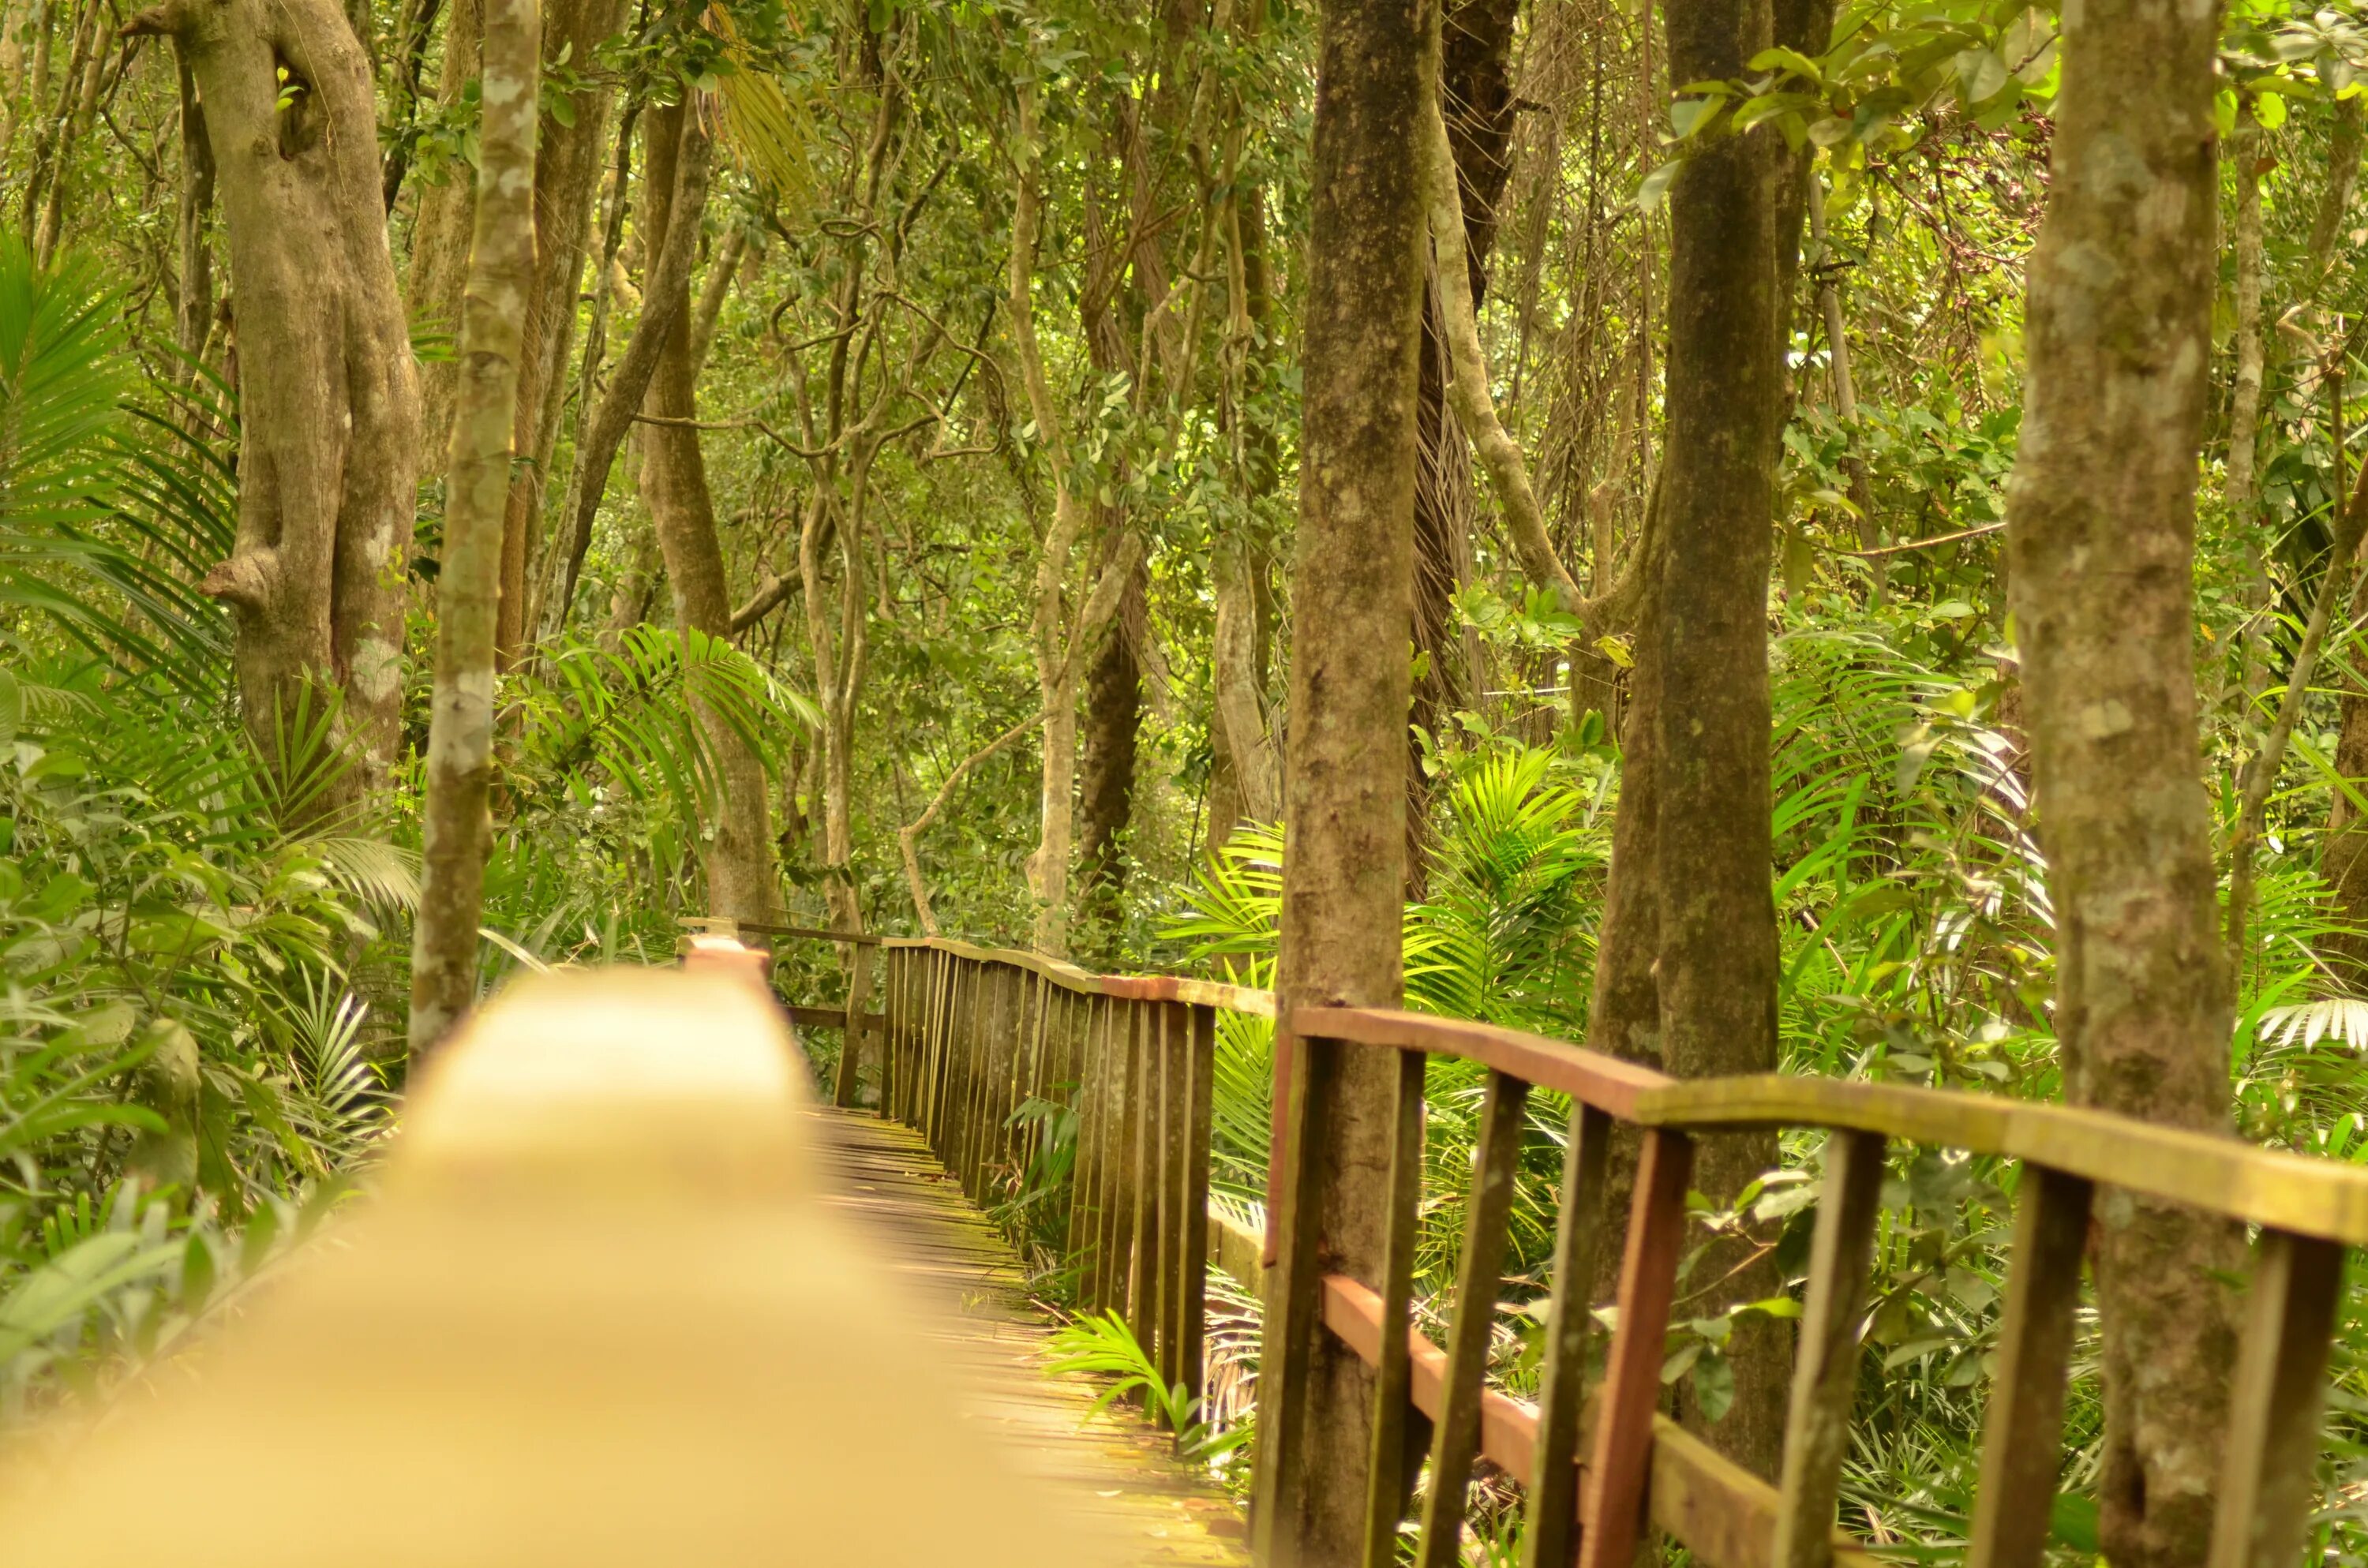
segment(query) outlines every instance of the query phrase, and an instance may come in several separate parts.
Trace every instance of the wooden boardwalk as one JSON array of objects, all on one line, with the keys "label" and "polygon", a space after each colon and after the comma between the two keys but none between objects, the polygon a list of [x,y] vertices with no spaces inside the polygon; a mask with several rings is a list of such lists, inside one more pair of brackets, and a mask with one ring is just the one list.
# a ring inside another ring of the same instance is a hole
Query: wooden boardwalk
[{"label": "wooden boardwalk", "polygon": [[1043,1477],[1074,1500],[1079,1527],[1110,1544],[1120,1562],[1149,1564],[1247,1564],[1245,1522],[1236,1506],[1206,1478],[1171,1458],[1167,1439],[1124,1409],[1087,1420],[1099,1387],[1084,1376],[1055,1376],[1047,1369],[1053,1324],[1028,1295],[1020,1261],[995,1226],[973,1206],[916,1131],[864,1112],[820,1108],[817,1145],[834,1188],[827,1201],[919,1297],[916,1306],[937,1308],[940,1353],[970,1379],[965,1416],[989,1427],[993,1446],[1016,1467]]}]

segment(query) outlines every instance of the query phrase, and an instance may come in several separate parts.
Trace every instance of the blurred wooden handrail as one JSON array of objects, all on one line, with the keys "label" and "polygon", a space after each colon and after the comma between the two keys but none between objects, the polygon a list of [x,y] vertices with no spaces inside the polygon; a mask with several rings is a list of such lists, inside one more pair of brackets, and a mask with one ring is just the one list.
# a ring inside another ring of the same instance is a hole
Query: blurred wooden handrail
[{"label": "blurred wooden handrail", "polygon": [[1040,1567],[1103,1562],[1076,1540],[1043,1485],[1007,1469],[958,1404],[961,1381],[894,1275],[820,1203],[812,1096],[775,1004],[726,953],[710,949],[685,972],[615,970],[527,977],[482,1011],[439,1055],[410,1102],[379,1187],[198,1356],[201,1376],[154,1378],[84,1437],[53,1439],[54,1468],[18,1465],[0,1500],[0,1560],[58,1568],[768,1568],[786,1562]]}]

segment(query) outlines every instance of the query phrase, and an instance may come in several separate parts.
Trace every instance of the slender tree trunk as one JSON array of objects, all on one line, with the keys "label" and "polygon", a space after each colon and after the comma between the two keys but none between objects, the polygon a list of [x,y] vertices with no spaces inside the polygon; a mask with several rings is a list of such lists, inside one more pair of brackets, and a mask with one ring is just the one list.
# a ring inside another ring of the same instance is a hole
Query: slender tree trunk
[{"label": "slender tree trunk", "polygon": [[1066,948],[1075,811],[1077,669],[1064,612],[1070,560],[1083,535],[1087,505],[1072,489],[1069,456],[1034,331],[1033,282],[1042,203],[1034,87],[1021,88],[1013,152],[1019,165],[1008,284],[1013,335],[1024,389],[1054,475],[1054,516],[1040,553],[1035,581],[1031,631],[1043,717],[1041,753],[1039,842],[1028,863],[1029,887],[1036,906],[1033,938],[1037,949],[1059,956]]},{"label": "slender tree trunk", "polygon": [[445,517],[445,548],[437,586],[437,662],[426,772],[422,895],[415,926],[409,1042],[416,1062],[467,1014],[475,999],[484,874],[492,842],[490,812],[494,678],[503,519],[509,491],[516,395],[536,260],[534,204],[541,20],[538,0],[487,0],[482,45],[480,153],[471,263],[461,325],[459,385]]},{"label": "slender tree trunk", "polygon": [[[211,244],[208,230],[215,199],[215,165],[193,78],[186,59],[176,59],[183,171],[176,224],[180,291],[176,314],[176,346],[193,366],[204,349],[215,310]],[[186,384],[193,371],[188,366],[175,369],[176,383]]]},{"label": "slender tree trunk", "polygon": [[[1116,939],[1127,875],[1128,831],[1133,821],[1137,754],[1144,703],[1142,671],[1136,649],[1147,619],[1148,564],[1139,560],[1121,595],[1119,610],[1095,653],[1086,677],[1084,699],[1085,719],[1080,786],[1078,906],[1093,933],[1099,959],[1114,962],[1121,949]],[[1122,540],[1111,537],[1109,546],[1118,549]]]},{"label": "slender tree trunk", "polygon": [[[645,426],[643,488],[672,589],[677,631],[730,642],[732,607],[698,430],[681,424]],[[771,919],[778,906],[768,790],[763,759],[720,717],[701,705],[702,725],[718,765],[712,831],[703,850],[711,909],[720,916],[758,921]],[[702,210],[692,202],[676,210],[672,193],[691,187],[690,164],[706,165],[712,145],[694,115],[679,104],[654,108],[645,118],[649,139],[645,149],[644,227],[654,255],[689,249]],[[693,421],[698,415],[691,364],[688,267],[653,283],[643,309],[663,312],[670,324],[645,398],[645,412],[667,421]],[[672,285],[670,298],[657,298],[658,281]]]},{"label": "slender tree trunk", "polygon": [[[1782,150],[1765,131],[1721,140],[1684,165],[1668,191],[1671,262],[1660,598],[1654,629],[1659,662],[1658,725],[1653,754],[1661,1052],[1670,1073],[1691,1077],[1775,1069],[1778,943],[1771,885],[1767,612],[1776,425],[1785,398],[1779,339],[1777,184]],[[1777,1470],[1789,1368],[1773,1321],[1757,1317],[1738,1330],[1729,1355],[1736,1373],[1736,1402],[1710,1436],[1726,1453],[1765,1475]],[[1769,0],[1709,0],[1664,11],[1672,81],[1735,78],[1772,37]],[[1729,1202],[1747,1183],[1777,1163],[1772,1132],[1704,1139],[1696,1183],[1714,1203]],[[1715,1248],[1696,1266],[1704,1280],[1723,1279],[1708,1307],[1768,1297],[1780,1285],[1770,1259],[1747,1267],[1748,1239]]]},{"label": "slender tree trunk", "polygon": [[[1321,12],[1310,187],[1311,227],[1304,325],[1304,393],[1286,816],[1289,839],[1276,987],[1282,1012],[1318,1002],[1394,1006],[1401,998],[1401,900],[1405,873],[1405,731],[1412,687],[1406,650],[1412,631],[1415,412],[1424,226],[1417,137],[1437,75],[1436,32],[1414,0],[1335,1]],[[1322,1330],[1312,1292],[1268,1301],[1253,1527],[1258,1561],[1283,1568],[1356,1562],[1362,1545],[1373,1394],[1371,1372],[1355,1354]],[[1387,1053],[1294,1041],[1282,1031],[1293,1101],[1324,1100],[1320,1139],[1288,1150],[1284,1193],[1312,1164],[1321,1210],[1280,1215],[1288,1247],[1307,1233],[1326,1267],[1379,1285],[1396,1070]],[[1282,1388],[1304,1392],[1287,1406],[1269,1396]]]},{"label": "slender tree trunk", "polygon": [[2241,644],[2242,722],[2252,722],[2252,708],[2265,687],[2269,671],[2268,615],[2271,596],[2266,554],[2260,536],[2258,460],[2265,365],[2262,318],[2264,267],[2260,167],[2262,134],[2248,96],[2239,94],[2237,127],[2229,146],[2237,191],[2235,249],[2236,362],[2231,394],[2223,494],[2230,526],[2242,544],[2246,570],[2241,595],[2250,620]]},{"label": "slender tree trunk", "polygon": [[[414,324],[430,333],[455,334],[459,328],[472,225],[475,187],[465,168],[451,168],[420,190],[412,243],[407,300]],[[457,113],[471,77],[470,65],[478,56],[484,0],[450,0],[438,96],[440,112]],[[422,439],[425,449],[442,452],[448,444],[458,382],[457,360],[431,357],[419,369]],[[385,170],[381,167],[381,201]]]},{"label": "slender tree trunk", "polygon": [[[172,36],[199,88],[216,167],[238,317],[243,445],[236,545],[202,585],[234,609],[235,655],[246,726],[268,757],[280,754],[279,729],[294,716],[303,689],[324,679],[343,688],[345,724],[359,743],[360,765],[333,801],[373,790],[394,757],[402,680],[402,571],[412,531],[419,397],[380,201],[375,116],[367,61],[336,0],[170,0],[127,23],[125,33]],[[280,68],[296,89],[285,111],[279,105]]]},{"label": "slender tree trunk", "polygon": [[[2058,930],[2056,1026],[2074,1100],[2188,1129],[2225,1131],[2229,1115],[2227,967],[2215,927],[2215,875],[2197,737],[2192,598],[2194,494],[2207,388],[2218,185],[2212,123],[2217,7],[2114,0],[2067,15],[2047,216],[2030,263],[2025,415],[2009,496],[2010,574],[2040,822]],[[2209,1544],[2233,1344],[2228,1293],[2216,1277],[2241,1267],[2240,1239],[2226,1223],[2110,1193],[2097,1206],[2096,1268],[2103,1333],[2102,1551],[2119,1568],[2182,1568],[2203,1562]]]},{"label": "slender tree trunk", "polygon": [[563,553],[554,567],[555,601],[562,614],[572,601],[613,461],[655,377],[663,351],[688,302],[689,278],[697,248],[697,218],[704,212],[708,176],[707,140],[694,121],[668,116],[669,125],[681,127],[680,136],[699,138],[699,156],[677,156],[675,134],[657,128],[660,110],[644,112],[645,162],[664,149],[674,176],[660,183],[644,170],[644,207],[657,206],[662,192],[667,212],[689,217],[670,225],[645,210],[641,224],[648,264],[643,298],[632,334],[578,441],[563,519],[567,526]]},{"label": "slender tree trunk", "polygon": [[[1415,682],[1411,724],[1436,737],[1456,710],[1473,704],[1478,673],[1468,638],[1457,622],[1452,599],[1470,580],[1474,496],[1465,432],[1449,416],[1446,389],[1453,366],[1437,284],[1425,288],[1417,404],[1418,461],[1415,509],[1415,649],[1424,666]],[[1441,0],[1445,7],[1439,91],[1460,195],[1463,232],[1459,244],[1438,239],[1436,267],[1463,264],[1474,311],[1486,296],[1499,207],[1510,171],[1510,146],[1515,119],[1510,58],[1520,0]],[[1410,896],[1421,889],[1430,790],[1410,727],[1408,863]]]},{"label": "slender tree trunk", "polygon": [[[531,619],[529,570],[541,519],[548,472],[556,449],[561,397],[576,322],[577,301],[614,89],[602,78],[575,97],[570,124],[546,111],[540,131],[535,195],[537,250],[518,378],[516,443],[523,460],[515,469],[503,536],[501,598],[496,637],[497,660],[506,668],[516,663]],[[623,14],[623,0],[561,0],[550,11],[543,46],[546,62],[565,57],[577,68],[591,61],[596,48],[616,31]]]}]

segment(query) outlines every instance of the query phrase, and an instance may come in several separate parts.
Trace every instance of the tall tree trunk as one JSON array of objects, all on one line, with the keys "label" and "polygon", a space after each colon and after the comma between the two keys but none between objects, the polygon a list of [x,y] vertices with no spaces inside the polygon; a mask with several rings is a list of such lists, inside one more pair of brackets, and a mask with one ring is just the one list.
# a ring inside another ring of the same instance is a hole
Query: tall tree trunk
[{"label": "tall tree trunk", "polygon": [[1272,824],[1281,818],[1281,766],[1274,726],[1267,709],[1270,562],[1251,517],[1271,494],[1278,480],[1274,433],[1256,422],[1254,393],[1269,384],[1278,350],[1271,324],[1272,304],[1266,252],[1263,189],[1255,184],[1235,190],[1227,205],[1230,312],[1231,421],[1243,516],[1216,540],[1212,552],[1212,770],[1206,844],[1212,849],[1228,842],[1242,819]]},{"label": "tall tree trunk", "polygon": [[[654,285],[644,309],[661,309],[672,324],[659,351],[644,403],[648,415],[677,423],[645,426],[643,488],[672,589],[677,631],[729,642],[732,608],[698,431],[683,423],[698,418],[690,355],[688,267],[667,277],[677,292],[661,303]],[[772,917],[777,906],[769,795],[763,759],[720,717],[701,705],[701,722],[718,765],[712,827],[703,853],[711,910],[718,915],[762,922]],[[652,254],[663,256],[671,248],[669,228],[696,229],[702,209],[691,203],[676,211],[677,164],[703,165],[712,148],[696,116],[678,104],[653,108],[646,116],[644,226]]]},{"label": "tall tree trunk", "polygon": [[[549,467],[556,449],[562,388],[574,340],[578,296],[614,89],[602,76],[575,97],[566,121],[546,111],[540,131],[535,195],[537,248],[518,376],[516,445],[522,460],[515,469],[505,524],[496,651],[503,667],[515,664],[527,633],[531,605],[529,570],[543,507]],[[598,46],[616,31],[623,15],[623,0],[561,0],[551,11],[543,40],[546,62],[589,62]]]},{"label": "tall tree trunk", "polygon": [[[1127,874],[1127,834],[1133,820],[1138,742],[1144,705],[1142,673],[1137,649],[1147,618],[1148,566],[1139,558],[1121,596],[1119,610],[1095,653],[1086,677],[1078,844],[1078,907],[1096,937],[1098,958],[1114,962],[1121,950],[1116,938]],[[1111,535],[1110,548],[1119,548],[1122,540]]]},{"label": "tall tree trunk", "polygon": [[[1410,725],[1436,737],[1456,710],[1474,701],[1475,652],[1453,614],[1452,597],[1470,580],[1474,494],[1464,433],[1449,415],[1445,390],[1453,365],[1436,284],[1426,284],[1418,360],[1414,646],[1424,665],[1415,683]],[[1508,182],[1515,115],[1510,58],[1520,0],[1445,0],[1439,90],[1452,153],[1464,227],[1460,258],[1440,248],[1435,266],[1465,265],[1474,312],[1485,300],[1499,207]],[[1410,727],[1407,822],[1409,895],[1419,895],[1431,788],[1419,762],[1419,744]]]},{"label": "tall tree trunk", "polygon": [[437,585],[437,659],[426,772],[422,892],[415,926],[409,1042],[416,1062],[465,1017],[475,999],[484,874],[492,842],[490,812],[494,678],[503,519],[509,493],[517,386],[537,260],[534,204],[541,20],[538,0],[487,0],[482,45],[480,153],[471,262],[462,317],[458,394],[445,517],[445,547]]},{"label": "tall tree trunk", "polygon": [[[1281,1012],[1321,1002],[1394,1006],[1401,997],[1401,901],[1405,871],[1405,729],[1412,690],[1406,649],[1412,625],[1415,420],[1424,223],[1417,135],[1437,75],[1436,32],[1415,0],[1332,1],[1321,12],[1310,184],[1311,226],[1304,327],[1304,391],[1286,817],[1289,840],[1276,981]],[[1270,1299],[1257,1440],[1254,1532],[1258,1561],[1286,1568],[1356,1562],[1362,1548],[1374,1385],[1364,1362],[1322,1329],[1313,1290]],[[1396,1069],[1387,1053],[1292,1040],[1286,1029],[1277,1042],[1290,1055],[1292,1099],[1325,1102],[1318,1140],[1286,1151],[1285,1194],[1312,1168],[1321,1210],[1280,1215],[1288,1247],[1305,1237],[1332,1270],[1379,1285]],[[1269,1397],[1277,1390],[1304,1391],[1288,1406]]]},{"label": "tall tree trunk", "polygon": [[[304,688],[324,678],[343,687],[345,722],[359,743],[360,767],[346,777],[345,794],[373,790],[393,759],[402,683],[402,570],[413,526],[419,405],[413,361],[380,201],[375,117],[368,62],[336,0],[171,0],[127,23],[125,33],[172,36],[197,81],[217,169],[238,320],[243,446],[236,544],[202,586],[233,607],[236,661],[246,727],[271,756]],[[281,68],[296,91],[281,110]]]},{"label": "tall tree trunk", "polygon": [[[1653,760],[1661,1048],[1666,1067],[1679,1077],[1767,1071],[1776,1067],[1777,939],[1771,882],[1767,619],[1775,428],[1785,392],[1779,344],[1777,181],[1786,159],[1766,131],[1724,138],[1684,165],[1668,191],[1671,259],[1660,598],[1654,616],[1659,686]],[[1789,1367],[1773,1320],[1753,1317],[1731,1345],[1736,1398],[1712,1440],[1763,1475],[1776,1472]],[[1769,0],[1709,0],[1664,11],[1672,81],[1736,78],[1772,38]],[[1772,1132],[1704,1139],[1696,1180],[1713,1203],[1724,1203],[1778,1160]],[[1717,1287],[1712,1309],[1773,1295],[1779,1284],[1770,1259],[1744,1267],[1749,1243],[1739,1238],[1696,1265]]]},{"label": "tall tree trunk", "polygon": [[2243,545],[2245,569],[2241,597],[2251,619],[2241,643],[2242,722],[2249,724],[2269,676],[2268,612],[2271,597],[2267,558],[2260,534],[2258,462],[2265,364],[2262,312],[2264,283],[2263,213],[2260,173],[2262,132],[2248,96],[2240,94],[2236,130],[2229,142],[2237,192],[2235,245],[2235,363],[2230,405],[2223,494],[2230,526]]},{"label": "tall tree trunk", "polygon": [[[476,189],[464,168],[447,168],[437,182],[424,186],[418,194],[407,285],[408,304],[414,325],[430,333],[451,334],[459,330]],[[450,0],[438,92],[438,112],[450,115],[459,112],[479,49],[484,0]],[[458,382],[458,361],[432,356],[419,369],[422,443],[426,450],[442,452],[448,445]],[[383,201],[385,170],[381,175]]]},{"label": "tall tree trunk", "polygon": [[[2192,604],[2194,494],[2207,390],[2218,185],[2212,122],[2217,7],[2113,0],[2067,14],[2047,215],[2029,267],[2025,416],[2009,496],[2009,554],[2040,824],[2058,929],[2056,1025],[2073,1099],[2186,1129],[2225,1131],[2229,1115],[2227,968],[2215,926],[2215,877],[2197,733]],[[2240,1240],[2226,1223],[2117,1194],[2097,1205],[2096,1271],[2102,1324],[2105,1426],[2100,1546],[2118,1568],[2186,1568],[2206,1558],[2233,1346],[2230,1302],[2219,1278],[2241,1266]]]},{"label": "tall tree trunk", "polygon": [[216,171],[202,108],[196,96],[196,85],[186,59],[176,59],[183,176],[179,191],[176,233],[178,250],[179,293],[176,312],[176,346],[191,364],[175,369],[176,383],[187,383],[204,347],[215,311],[211,244],[208,228],[215,200]]},{"label": "tall tree trunk", "polygon": [[[697,222],[655,225],[646,211],[641,224],[648,269],[639,315],[622,355],[579,436],[562,519],[566,528],[552,571],[556,613],[563,618],[574,597],[612,464],[655,377],[662,354],[689,300],[689,283],[697,247]],[[649,192],[664,191],[671,213],[703,214],[707,189],[707,157],[677,158],[668,153],[675,176],[666,185],[653,184],[649,170],[644,171],[645,205],[656,199]],[[677,139],[644,123],[645,158],[661,146],[672,150]],[[621,148],[618,165],[619,179],[625,177],[626,165]]]},{"label": "tall tree trunk", "polygon": [[1032,941],[1039,950],[1057,955],[1066,951],[1076,761],[1076,642],[1065,626],[1065,593],[1070,560],[1083,535],[1087,503],[1073,490],[1069,456],[1034,330],[1033,281],[1042,204],[1034,86],[1020,88],[1014,148],[1017,183],[1008,286],[1013,335],[1024,390],[1054,475],[1054,514],[1040,553],[1034,585],[1031,630],[1042,710],[1039,844],[1028,861],[1028,881],[1036,909]]}]

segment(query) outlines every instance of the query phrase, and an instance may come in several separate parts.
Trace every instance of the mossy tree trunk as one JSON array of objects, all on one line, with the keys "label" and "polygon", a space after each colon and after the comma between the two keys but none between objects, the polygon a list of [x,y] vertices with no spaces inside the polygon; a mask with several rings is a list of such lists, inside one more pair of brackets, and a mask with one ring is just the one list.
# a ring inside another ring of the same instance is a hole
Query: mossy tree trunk
[{"label": "mossy tree trunk", "polygon": [[[126,23],[124,33],[170,36],[197,84],[214,163],[236,312],[243,436],[238,528],[233,552],[202,584],[234,610],[236,665],[245,723],[267,756],[281,755],[281,732],[323,684],[338,689],[359,765],[311,807],[323,812],[373,790],[393,760],[401,691],[403,574],[413,526],[419,411],[416,372],[385,229],[370,62],[336,0],[170,0]],[[291,771],[309,770],[312,759],[289,757]]]},{"label": "mossy tree trunk", "polygon": [[438,580],[436,672],[427,764],[422,896],[415,926],[409,1042],[416,1060],[450,1031],[474,1003],[484,869],[492,843],[490,811],[494,681],[504,520],[510,488],[515,403],[536,258],[534,194],[541,21],[539,0],[486,0],[482,44],[480,156],[468,282],[463,305],[442,565]]},{"label": "mossy tree trunk", "polygon": [[[1410,704],[1417,371],[1424,229],[1419,131],[1437,77],[1431,19],[1415,0],[1332,0],[1320,19],[1304,331],[1304,390],[1285,808],[1288,839],[1276,987],[1281,1009],[1331,1003],[1395,1006],[1402,996],[1401,911],[1406,850],[1405,731]],[[1268,1302],[1253,1528],[1262,1563],[1328,1565],[1358,1561],[1362,1547],[1373,1401],[1371,1369],[1320,1325],[1315,1295],[1285,1292]],[[1292,1097],[1320,1084],[1329,1107],[1319,1139],[1286,1154],[1292,1167],[1314,1166],[1318,1211],[1281,1217],[1295,1237],[1312,1233],[1325,1268],[1380,1285],[1396,1067],[1384,1052],[1302,1044],[1293,1051]]]},{"label": "mossy tree trunk", "polygon": [[[2067,15],[2046,218],[2029,267],[2025,415],[2009,495],[2009,558],[2039,819],[2058,933],[2056,1014],[2068,1093],[2076,1101],[2186,1129],[2226,1130],[2230,983],[2215,920],[2215,875],[2192,676],[2194,499],[2211,352],[2218,187],[2213,115],[2216,6],[2112,0]],[[2103,1333],[2102,1551],[2121,1568],[2185,1568],[2206,1559],[2234,1341],[2225,1274],[2242,1267],[2241,1240],[2227,1224],[2109,1192],[2098,1202],[2095,1263]]]}]

